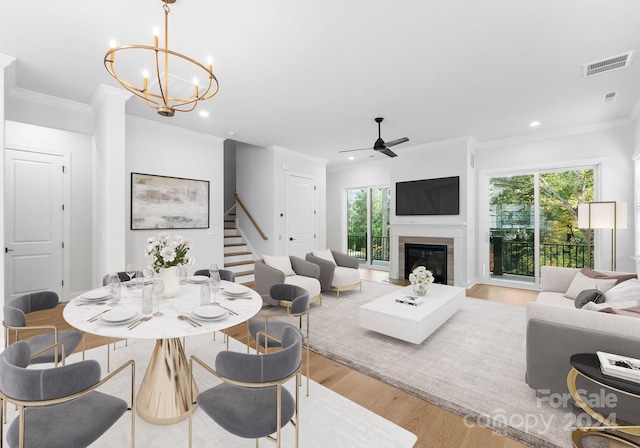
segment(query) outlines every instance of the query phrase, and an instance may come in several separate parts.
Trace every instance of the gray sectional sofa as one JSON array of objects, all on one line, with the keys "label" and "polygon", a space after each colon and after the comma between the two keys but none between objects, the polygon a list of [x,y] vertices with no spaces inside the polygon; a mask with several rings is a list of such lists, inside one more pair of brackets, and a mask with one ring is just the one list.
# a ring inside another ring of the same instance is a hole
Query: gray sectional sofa
[{"label": "gray sectional sofa", "polygon": [[[640,358],[640,318],[631,317],[601,312],[597,310],[611,304],[590,305],[580,309],[575,307],[574,300],[564,297],[579,269],[552,267],[543,267],[541,273],[541,290],[536,301],[526,305],[526,370],[525,379],[528,385],[540,395],[551,394],[568,394],[566,379],[571,367],[569,361],[570,356],[577,353],[592,353],[602,351]],[[640,400],[629,397],[619,396],[619,403],[615,410],[619,419],[640,423]],[[590,391],[598,390],[593,384],[580,377],[578,387]],[[636,306],[637,301],[627,303],[617,302],[616,307]],[[600,271],[604,274],[624,274],[619,272]]]}]

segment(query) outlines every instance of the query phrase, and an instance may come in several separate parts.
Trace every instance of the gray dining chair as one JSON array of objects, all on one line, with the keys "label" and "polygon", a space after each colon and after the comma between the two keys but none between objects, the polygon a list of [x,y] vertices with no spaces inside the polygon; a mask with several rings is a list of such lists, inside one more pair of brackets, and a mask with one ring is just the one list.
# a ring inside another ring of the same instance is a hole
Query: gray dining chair
[{"label": "gray dining chair", "polygon": [[[66,352],[69,356],[83,341],[83,331],[74,330],[58,331],[57,326],[51,325],[27,326],[27,313],[51,309],[57,307],[59,300],[57,293],[53,291],[41,291],[17,297],[6,303],[3,309],[4,315],[3,326],[5,330],[4,336],[5,348],[8,347],[12,330],[16,335],[16,340],[20,340],[20,334],[26,330],[43,331],[26,339],[32,355],[31,364],[46,363],[52,362],[56,364],[61,361],[64,365],[64,357],[56,344],[63,343]],[[83,344],[82,352],[84,360],[85,350]]]},{"label": "gray dining chair", "polygon": [[[256,352],[262,349],[266,352],[271,348],[278,348],[282,346],[279,337],[285,327],[290,327],[298,331],[303,340],[306,351],[306,375],[307,397],[309,393],[309,370],[310,366],[309,357],[310,312],[309,291],[299,286],[288,284],[275,284],[271,286],[269,296],[281,302],[289,304],[279,312],[267,313],[263,317],[247,321],[247,330],[249,335],[256,343]],[[294,325],[291,318],[298,318],[298,324]],[[303,317],[306,317],[306,325],[303,326]],[[247,344],[247,352],[249,352],[249,344]],[[307,331],[302,331],[305,326]]]},{"label": "gray dining chair", "polygon": [[[298,448],[299,398],[302,338],[297,330],[287,326],[279,336],[283,349],[269,354],[247,354],[230,351],[224,351],[217,354],[214,369],[195,356],[190,357],[190,370],[193,376],[194,361],[223,382],[201,393],[194,399],[199,408],[225,430],[241,438],[256,439],[256,447],[259,439],[265,437],[275,442],[277,448],[281,447],[281,428],[291,422],[295,428],[295,447]],[[189,446],[192,447],[193,431],[193,407],[190,407],[189,422]],[[296,378],[295,396],[282,386],[294,377]],[[193,403],[193,381],[190,381],[190,396]]]},{"label": "gray dining chair", "polygon": [[[18,415],[8,427],[6,437],[7,444],[12,448],[80,448],[89,446],[110,428],[127,410],[131,411],[131,447],[135,447],[135,413],[132,411],[135,405],[135,364],[133,360],[126,362],[108,376],[101,380],[101,368],[96,360],[86,360],[55,368],[45,369],[36,369],[28,368],[31,356],[30,346],[24,341],[18,341],[7,348],[0,355],[0,401],[17,405]],[[130,388],[130,405],[123,399],[97,391],[96,389],[130,366],[131,375]],[[0,425],[0,440],[2,440],[3,425]],[[0,420],[5,417],[0,414]],[[0,406],[0,412],[4,406]]]},{"label": "gray dining chair", "polygon": [[[218,270],[220,277],[220,279],[226,281],[235,282],[235,274],[233,271],[225,269],[220,269]],[[194,275],[199,276],[205,276],[209,277],[210,275],[209,270],[205,269],[200,269],[202,270],[197,270],[194,274]]]},{"label": "gray dining chair", "polygon": [[[121,282],[127,282],[131,280],[126,272],[122,271],[118,271],[120,272],[116,272]],[[103,276],[102,284],[103,286],[107,286],[108,278],[110,274],[107,274]],[[143,277],[144,275],[142,271],[136,271],[134,277],[131,279],[136,278]]]}]

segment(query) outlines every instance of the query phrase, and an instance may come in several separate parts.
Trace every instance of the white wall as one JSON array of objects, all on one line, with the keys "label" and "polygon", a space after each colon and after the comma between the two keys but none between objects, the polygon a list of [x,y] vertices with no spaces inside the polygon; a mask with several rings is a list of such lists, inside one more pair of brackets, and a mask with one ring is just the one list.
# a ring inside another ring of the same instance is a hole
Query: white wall
[{"label": "white wall", "polygon": [[71,164],[70,171],[70,177],[71,189],[70,193],[71,203],[67,205],[70,217],[69,263],[69,297],[61,297],[60,300],[67,300],[91,288],[92,264],[93,259],[92,246],[92,137],[88,135],[14,122],[6,121],[6,148],[63,155],[70,155]]},{"label": "white wall", "polygon": [[131,172],[210,181],[210,229],[166,229],[171,235],[178,234],[193,239],[193,245],[189,255],[196,258],[195,266],[189,269],[190,276],[195,270],[207,268],[213,262],[223,265],[224,162],[224,145],[222,139],[187,131],[174,127],[127,116],[126,125],[126,199],[123,205],[126,209],[126,263],[131,262],[141,269],[147,266],[149,259],[143,257],[148,238],[156,235],[161,230],[131,230],[130,223]]},{"label": "white wall", "polygon": [[264,148],[237,142],[237,182],[236,189],[241,200],[255,220],[269,239],[264,241],[239,207],[238,210],[239,225],[257,256],[261,258],[263,254],[282,255],[288,253],[287,214],[287,188],[289,175],[298,175],[315,179],[317,188],[317,247],[325,247],[326,241],[326,161],[296,153],[287,149],[275,146]]},{"label": "white wall", "polygon": [[[617,271],[635,271],[635,264],[632,259],[634,226],[633,210],[634,188],[632,156],[635,148],[633,123],[621,122],[610,126],[567,135],[551,136],[533,141],[508,141],[479,145],[476,151],[476,166],[480,174],[478,190],[480,211],[488,208],[488,190],[482,186],[487,177],[495,173],[525,171],[532,169],[554,168],[593,164],[599,165],[599,175],[596,180],[597,200],[613,200],[627,203],[629,212],[628,216],[627,229],[619,229],[617,233]],[[596,254],[595,267],[605,269],[611,265],[608,235],[602,235],[603,248]],[[480,234],[488,230],[488,218],[480,216]],[[480,259],[478,263],[486,263],[486,260]]]}]

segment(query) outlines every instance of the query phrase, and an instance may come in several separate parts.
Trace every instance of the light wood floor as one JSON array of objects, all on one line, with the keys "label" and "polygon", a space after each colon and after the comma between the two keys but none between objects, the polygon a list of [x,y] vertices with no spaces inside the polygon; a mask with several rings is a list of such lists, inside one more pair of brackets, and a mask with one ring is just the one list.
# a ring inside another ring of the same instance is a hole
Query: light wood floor
[{"label": "light wood floor", "polygon": [[[503,436],[498,435],[483,427],[465,425],[463,418],[388,385],[373,379],[322,356],[311,353],[310,377],[315,381],[414,433],[418,438],[415,448],[520,448],[526,446]],[[537,292],[524,290],[483,285],[477,285],[467,291],[468,296],[494,301],[522,305],[535,299]],[[28,324],[37,325],[44,322],[55,325],[60,329],[70,328],[62,317],[63,303],[57,308],[50,311],[31,313],[28,317]],[[388,272],[361,269],[363,279],[375,281],[388,281]],[[86,349],[105,344],[105,338],[86,334],[85,341]],[[231,335],[244,342],[246,338],[245,325],[240,325],[229,330]]]}]

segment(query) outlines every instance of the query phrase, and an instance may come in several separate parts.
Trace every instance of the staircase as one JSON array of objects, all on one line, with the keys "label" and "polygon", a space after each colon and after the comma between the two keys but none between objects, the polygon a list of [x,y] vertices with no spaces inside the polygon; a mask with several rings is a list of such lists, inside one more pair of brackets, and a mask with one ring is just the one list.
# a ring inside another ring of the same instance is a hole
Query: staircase
[{"label": "staircase", "polygon": [[224,269],[232,270],[235,274],[237,283],[249,283],[254,281],[254,257],[236,226],[235,214],[229,214],[225,216],[224,225]]}]

